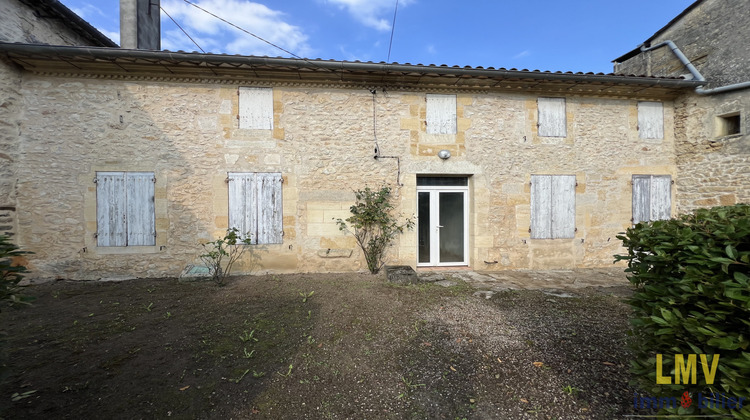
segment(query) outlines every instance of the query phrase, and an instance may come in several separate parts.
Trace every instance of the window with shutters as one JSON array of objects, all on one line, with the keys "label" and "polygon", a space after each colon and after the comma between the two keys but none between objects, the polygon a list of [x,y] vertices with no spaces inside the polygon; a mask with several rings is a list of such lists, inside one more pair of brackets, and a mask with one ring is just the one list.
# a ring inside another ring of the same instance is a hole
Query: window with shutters
[{"label": "window with shutters", "polygon": [[638,125],[639,137],[642,139],[662,139],[664,136],[664,127],[663,106],[662,102],[641,101],[638,104]]},{"label": "window with shutters", "polygon": [[541,137],[567,137],[566,122],[566,107],[565,98],[553,98],[541,97],[537,99],[538,111],[538,119],[537,123],[538,129],[538,135]]},{"label": "window with shutters", "polygon": [[575,175],[531,175],[531,222],[530,227],[531,239],[544,239],[573,238],[575,234],[575,195],[576,179]]},{"label": "window with shutters", "polygon": [[632,220],[634,224],[657,220],[665,220],[671,218],[671,176],[667,175],[633,175],[632,180],[632,208],[633,216]]},{"label": "window with shutters", "polygon": [[429,134],[456,134],[457,130],[456,95],[426,94],[426,132]]},{"label": "window with shutters", "polygon": [[155,213],[154,190],[155,177],[153,172],[96,172],[97,231],[97,245],[105,247],[140,246],[155,246]]},{"label": "window with shutters", "polygon": [[245,87],[239,87],[239,128],[244,129],[273,129],[273,88]]},{"label": "window with shutters", "polygon": [[282,177],[280,173],[229,173],[228,177],[229,191],[229,228],[237,228],[243,238],[249,238],[251,244],[275,244],[282,243],[283,230],[282,217]]}]

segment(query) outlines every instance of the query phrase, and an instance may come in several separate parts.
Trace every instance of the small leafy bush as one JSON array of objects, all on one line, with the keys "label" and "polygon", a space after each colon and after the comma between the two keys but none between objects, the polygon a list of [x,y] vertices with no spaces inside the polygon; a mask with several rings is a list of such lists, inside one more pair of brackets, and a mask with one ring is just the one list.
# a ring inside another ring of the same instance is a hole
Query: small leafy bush
[{"label": "small leafy bush", "polygon": [[[27,268],[23,265],[17,264],[17,258],[30,253],[26,251],[22,251],[14,244],[10,240],[8,236],[4,235],[0,235],[0,303],[4,304],[8,303],[11,305],[28,304],[31,299],[18,293],[18,284],[23,278],[24,273],[28,272]],[[2,310],[2,306],[0,306],[0,311]]]},{"label": "small leafy bush", "polygon": [[363,252],[365,257],[368,269],[372,274],[377,274],[384,265],[387,249],[393,242],[396,236],[403,233],[404,229],[412,230],[414,226],[414,218],[408,218],[400,224],[394,212],[394,206],[392,202],[392,194],[390,186],[383,186],[378,191],[367,187],[363,190],[355,191],[356,203],[350,207],[351,216],[345,220],[335,219],[340,231],[352,234]]},{"label": "small leafy bush", "polygon": [[[632,370],[640,387],[655,396],[678,396],[684,392],[708,394],[722,394],[733,397],[750,397],[750,284],[750,205],[742,204],[701,210],[670,220],[637,224],[618,237],[627,249],[627,255],[615,256],[616,261],[625,260],[628,264],[629,279],[637,288],[629,303],[634,309],[632,348],[635,354]],[[696,384],[674,384],[674,354],[720,354],[718,372],[713,385],[707,384],[703,374],[703,366],[698,362],[698,380]],[[702,409],[705,414],[729,414],[739,418],[750,419],[750,403],[741,410]],[[672,385],[656,385],[656,354],[664,354],[662,376],[672,376]],[[695,414],[701,411],[693,406],[666,411],[681,414]]]},{"label": "small leafy bush", "polygon": [[245,246],[251,244],[251,238],[248,234],[244,238],[240,236],[239,230],[235,228],[229,228],[226,233],[225,236],[214,241],[202,244],[205,253],[199,256],[203,262],[208,268],[214,282],[218,285],[223,285],[226,279],[230,274],[233,264],[244,255],[247,250]]}]

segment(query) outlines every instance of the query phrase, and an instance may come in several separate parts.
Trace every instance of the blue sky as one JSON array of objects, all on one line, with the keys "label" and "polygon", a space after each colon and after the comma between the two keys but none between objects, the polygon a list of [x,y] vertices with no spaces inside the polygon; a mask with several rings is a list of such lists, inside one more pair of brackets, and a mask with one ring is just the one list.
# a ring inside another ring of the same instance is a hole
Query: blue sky
[{"label": "blue sky", "polygon": [[[612,72],[611,60],[633,49],[691,4],[695,0],[630,0],[626,2],[606,0],[399,0],[390,61],[404,63],[443,64],[559,71]],[[342,60],[386,61],[396,0],[189,0],[219,16],[302,57]],[[181,0],[161,0],[161,5],[207,52],[249,55],[290,56],[233,28]],[[119,43],[119,0],[60,0],[114,41]],[[197,47],[162,12],[162,49],[197,51]]]}]

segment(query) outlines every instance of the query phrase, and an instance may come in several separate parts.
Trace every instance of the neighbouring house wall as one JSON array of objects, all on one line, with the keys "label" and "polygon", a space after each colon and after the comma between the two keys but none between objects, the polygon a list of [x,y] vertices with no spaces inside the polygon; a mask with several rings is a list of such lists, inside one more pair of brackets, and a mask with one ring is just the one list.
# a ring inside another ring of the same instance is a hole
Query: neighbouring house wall
[{"label": "neighbouring house wall", "polygon": [[15,190],[16,176],[16,163],[18,159],[19,135],[23,105],[20,92],[21,74],[14,66],[0,59],[0,234],[14,236],[16,229],[16,194]]},{"label": "neighbouring house wall", "polygon": [[[19,132],[23,119],[23,110],[20,85],[22,77],[20,70],[13,64],[0,59],[0,234],[14,235],[16,228],[16,194],[15,189],[17,174]],[[55,18],[39,16],[32,8],[17,0],[0,0],[0,14],[2,21],[0,28],[0,41],[60,45],[87,45],[87,40],[66,26],[65,22]]]},{"label": "neighbouring house wall", "polygon": [[35,44],[66,45],[89,45],[89,41],[70,29],[62,19],[46,16],[42,16],[32,8],[17,0],[0,0],[0,12],[3,22],[0,26],[0,41],[9,42],[17,42]]},{"label": "neighbouring house wall", "polygon": [[[675,135],[678,170],[677,185],[677,209],[680,214],[702,207],[750,202],[750,126],[747,119],[750,114],[750,89],[710,95],[686,94],[675,103]],[[750,35],[750,9],[744,1],[705,0],[651,41],[651,46],[667,40],[673,41],[706,79],[708,89],[750,81],[750,49],[746,47]],[[668,47],[663,47],[633,57],[615,65],[615,73],[638,74],[660,77],[685,75],[691,77],[689,72]],[[722,132],[722,117],[738,114],[740,122],[739,133],[728,135]]]},{"label": "neighbouring house wall", "polygon": [[[746,25],[750,17],[750,9],[746,1],[726,0],[705,0],[653,39],[649,44],[654,45],[667,40],[673,41],[677,46],[709,82],[707,87],[716,87],[750,80],[750,49],[746,48],[747,42],[750,37],[750,26]],[[690,72],[675,57],[670,48],[665,46],[648,52],[639,54],[621,63],[615,63],[614,72],[620,74],[632,74],[662,77],[677,77],[683,75],[690,77]]]},{"label": "neighbouring house wall", "polygon": [[[686,95],[676,101],[676,122],[675,131],[678,169],[677,188],[677,210],[681,213],[692,211],[697,208],[740,203],[750,203],[750,138],[748,119],[750,112],[750,90],[746,89],[712,96]],[[740,133],[732,135],[721,135],[721,115],[732,115],[740,112],[741,122]]]},{"label": "neighbouring house wall", "polygon": [[[615,235],[631,225],[632,174],[676,175],[673,102],[664,102],[664,139],[640,140],[637,128],[637,98],[566,97],[567,138],[539,137],[537,131],[537,97],[543,94],[492,92],[436,92],[456,95],[457,134],[428,134],[425,129],[425,92],[393,90],[372,95],[368,89],[345,89],[329,86],[273,85],[273,130],[238,129],[238,88],[249,84],[57,77],[25,74],[22,87],[24,120],[21,126],[17,194],[19,211],[18,238],[22,246],[36,253],[29,257],[35,276],[86,279],[122,276],[140,277],[175,276],[188,264],[197,262],[202,243],[222,235],[228,225],[227,172],[280,172],[283,178],[283,243],[252,247],[253,259],[238,268],[245,272],[332,272],[364,269],[364,261],[352,238],[340,232],[332,219],[348,217],[356,189],[388,183],[396,187],[398,210],[405,215],[416,214],[416,175],[452,174],[469,176],[469,266],[479,270],[526,268],[563,268],[609,266],[621,249]],[[97,247],[96,194],[96,171],[146,171],[155,173],[156,245],[145,247]],[[537,174],[575,175],[576,235],[569,239],[530,239],[530,179]],[[415,266],[417,257],[417,233],[404,233],[392,250],[391,262]],[[401,159],[374,159],[375,135],[382,155]],[[449,149],[453,156],[445,161],[435,156],[440,149]],[[373,129],[373,103],[375,107],[375,133]]]}]

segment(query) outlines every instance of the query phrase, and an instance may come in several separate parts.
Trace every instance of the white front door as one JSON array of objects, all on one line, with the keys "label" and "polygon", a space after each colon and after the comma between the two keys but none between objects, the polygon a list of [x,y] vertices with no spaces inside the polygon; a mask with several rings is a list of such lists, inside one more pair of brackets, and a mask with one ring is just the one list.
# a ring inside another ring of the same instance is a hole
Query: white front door
[{"label": "white front door", "polygon": [[[455,181],[440,181],[445,178],[434,178],[430,181],[420,182],[418,177],[418,227],[418,266],[453,266],[468,265],[468,187],[465,182],[466,178],[460,178]],[[423,185],[443,183],[453,185]]]}]

